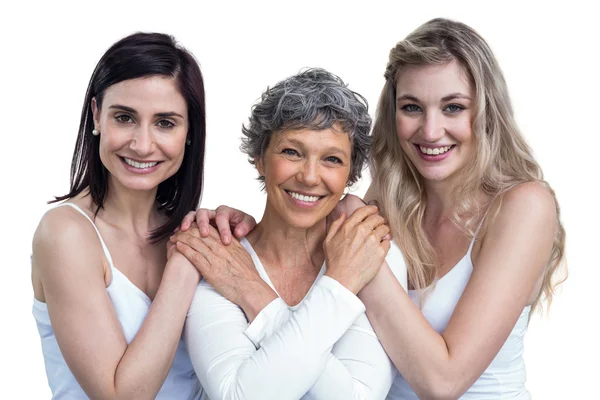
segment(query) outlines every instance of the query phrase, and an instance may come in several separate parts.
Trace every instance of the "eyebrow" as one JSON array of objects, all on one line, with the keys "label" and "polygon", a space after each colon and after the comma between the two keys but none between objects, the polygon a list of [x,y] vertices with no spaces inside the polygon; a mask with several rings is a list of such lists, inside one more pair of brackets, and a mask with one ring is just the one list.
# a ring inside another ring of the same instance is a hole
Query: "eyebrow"
[{"label": "eyebrow", "polygon": [[[441,101],[444,102],[449,101],[455,99],[461,99],[472,100],[471,97],[470,97],[459,92],[455,92],[457,93],[452,93],[441,98]],[[397,101],[408,100],[416,102],[420,102],[418,98],[412,95],[408,94],[400,96],[395,100]]]},{"label": "eyebrow", "polygon": [[[117,104],[109,106],[109,109],[115,109],[120,110],[134,114],[138,114],[136,110],[130,107],[122,105]],[[160,113],[156,113],[155,116],[163,118],[168,117],[175,117],[173,116],[179,117],[183,119],[183,116],[175,112],[162,112]]]},{"label": "eyebrow", "polygon": [[[322,151],[325,153],[337,154],[345,156],[349,155],[344,151],[338,147],[332,146],[331,146]],[[285,145],[286,142],[299,147],[305,147],[304,143],[295,139],[287,138],[282,140],[282,141]]]}]

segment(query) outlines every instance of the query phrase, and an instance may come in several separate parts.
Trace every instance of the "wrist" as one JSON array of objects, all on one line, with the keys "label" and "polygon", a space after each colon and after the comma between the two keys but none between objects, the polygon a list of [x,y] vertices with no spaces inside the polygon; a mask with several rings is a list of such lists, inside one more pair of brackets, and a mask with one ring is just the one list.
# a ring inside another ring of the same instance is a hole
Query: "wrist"
[{"label": "wrist", "polygon": [[261,280],[261,282],[248,282],[244,289],[240,295],[240,301],[238,305],[242,308],[249,322],[252,322],[261,311],[271,302],[278,297],[274,290],[265,282]]},{"label": "wrist", "polygon": [[169,257],[163,273],[163,278],[168,277],[178,280],[185,281],[192,281],[197,285],[201,277],[199,272],[191,262],[182,254],[178,252],[176,252]]},{"label": "wrist", "polygon": [[340,284],[350,291],[355,295],[357,295],[361,288],[361,287],[353,282],[342,274],[338,274],[334,269],[334,271],[326,270],[325,276],[335,280]]}]

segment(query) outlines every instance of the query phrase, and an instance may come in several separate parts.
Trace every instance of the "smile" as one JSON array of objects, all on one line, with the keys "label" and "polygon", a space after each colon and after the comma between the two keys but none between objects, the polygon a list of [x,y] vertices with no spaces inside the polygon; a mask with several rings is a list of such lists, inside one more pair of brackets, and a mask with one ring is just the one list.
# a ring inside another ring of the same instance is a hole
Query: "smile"
[{"label": "smile", "polygon": [[128,165],[137,169],[144,169],[151,168],[157,165],[159,163],[157,162],[138,162],[134,160],[124,157],[122,157],[122,160]]},{"label": "smile", "polygon": [[291,197],[302,202],[309,203],[314,203],[321,199],[321,198],[325,196],[317,196],[305,195],[287,190],[285,190]]},{"label": "smile", "polygon": [[422,146],[419,145],[418,147],[422,154],[431,155],[438,155],[446,153],[448,151],[456,145],[443,146],[441,147],[436,147],[434,148]]}]

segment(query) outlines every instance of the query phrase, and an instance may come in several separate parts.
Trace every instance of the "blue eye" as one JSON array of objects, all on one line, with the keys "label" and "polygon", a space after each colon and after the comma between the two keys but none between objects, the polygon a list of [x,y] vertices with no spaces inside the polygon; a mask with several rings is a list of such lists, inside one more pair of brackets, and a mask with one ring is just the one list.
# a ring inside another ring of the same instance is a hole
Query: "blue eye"
[{"label": "blue eye", "polygon": [[296,150],[289,148],[285,148],[287,149],[282,150],[282,153],[290,156],[298,156],[298,152]]},{"label": "blue eye", "polygon": [[457,113],[465,109],[465,107],[461,105],[455,104],[451,104],[445,107],[445,111],[449,112],[450,113]]},{"label": "blue eye", "polygon": [[326,161],[329,162],[339,164],[343,164],[342,160],[339,158],[334,156],[330,156],[326,158]]},{"label": "blue eye", "polygon": [[403,106],[402,105],[401,109],[409,113],[415,113],[421,111],[421,108],[415,104],[407,104]]}]

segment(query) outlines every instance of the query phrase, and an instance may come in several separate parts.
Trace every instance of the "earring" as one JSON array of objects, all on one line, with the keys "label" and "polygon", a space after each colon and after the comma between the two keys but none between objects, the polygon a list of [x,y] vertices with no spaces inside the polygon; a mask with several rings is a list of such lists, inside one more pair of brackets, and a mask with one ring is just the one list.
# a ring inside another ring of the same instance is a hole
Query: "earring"
[{"label": "earring", "polygon": [[191,139],[187,139],[186,142],[187,145],[190,145],[191,143]]},{"label": "earring", "polygon": [[93,128],[92,133],[94,136],[98,136],[100,133],[98,130],[94,129]]}]

